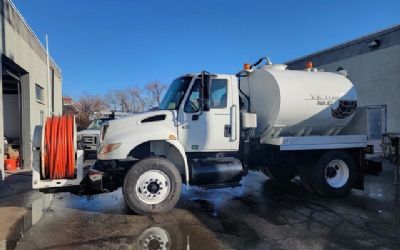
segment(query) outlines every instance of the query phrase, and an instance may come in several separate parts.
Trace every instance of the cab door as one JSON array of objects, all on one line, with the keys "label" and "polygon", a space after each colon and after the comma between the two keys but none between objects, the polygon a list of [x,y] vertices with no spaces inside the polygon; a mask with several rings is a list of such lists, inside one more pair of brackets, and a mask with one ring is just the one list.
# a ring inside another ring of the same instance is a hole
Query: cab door
[{"label": "cab door", "polygon": [[184,147],[186,152],[209,152],[232,151],[232,142],[238,141],[236,127],[236,114],[232,113],[237,111],[233,109],[234,105],[231,93],[230,76],[213,76],[210,83],[209,101],[209,111],[204,111],[200,106],[201,78],[199,77],[193,79],[190,87],[186,94],[184,99],[179,109],[178,118],[178,133],[179,139]]}]

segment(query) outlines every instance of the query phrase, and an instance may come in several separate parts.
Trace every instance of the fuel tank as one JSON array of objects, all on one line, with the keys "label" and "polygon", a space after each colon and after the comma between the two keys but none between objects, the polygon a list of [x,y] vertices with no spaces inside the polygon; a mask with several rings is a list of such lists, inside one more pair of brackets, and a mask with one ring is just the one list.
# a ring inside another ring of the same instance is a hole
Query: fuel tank
[{"label": "fuel tank", "polygon": [[190,161],[190,182],[192,185],[205,186],[212,186],[232,184],[238,184],[242,178],[245,174],[245,172],[240,161],[240,160],[230,157],[226,157],[222,158],[218,158],[194,159]]}]

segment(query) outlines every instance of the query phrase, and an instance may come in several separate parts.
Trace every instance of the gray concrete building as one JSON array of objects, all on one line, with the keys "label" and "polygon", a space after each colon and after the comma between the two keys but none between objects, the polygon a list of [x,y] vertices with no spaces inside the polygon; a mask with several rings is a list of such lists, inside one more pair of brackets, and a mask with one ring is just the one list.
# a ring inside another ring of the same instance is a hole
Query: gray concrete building
[{"label": "gray concrete building", "polygon": [[358,129],[365,130],[371,139],[379,139],[381,132],[400,132],[400,25],[397,25],[330,48],[287,62],[289,69],[304,69],[307,62],[312,61],[314,67],[328,71],[336,71],[341,67],[347,70],[350,79],[355,85],[358,95],[358,109],[354,119],[357,120]]},{"label": "gray concrete building", "polygon": [[10,148],[19,152],[19,160],[20,168],[30,169],[31,165],[31,142],[34,129],[36,125],[43,124],[46,117],[50,114],[60,115],[62,111],[62,83],[61,70],[51,58],[47,61],[47,54],[45,48],[24,19],[15,6],[10,0],[0,0],[0,42],[1,62],[0,71],[1,75],[0,82],[0,166],[2,170],[4,166],[4,159],[8,157],[7,153]]}]

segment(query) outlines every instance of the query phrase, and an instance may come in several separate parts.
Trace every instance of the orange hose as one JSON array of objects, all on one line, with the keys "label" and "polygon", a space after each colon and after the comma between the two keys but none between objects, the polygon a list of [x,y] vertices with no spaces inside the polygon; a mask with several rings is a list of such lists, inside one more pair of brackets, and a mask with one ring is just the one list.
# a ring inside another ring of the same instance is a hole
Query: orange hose
[{"label": "orange hose", "polygon": [[55,116],[47,118],[45,125],[45,155],[44,160],[45,174],[44,178],[55,179],[73,178],[75,175],[75,161],[74,138],[74,120],[73,116]]}]

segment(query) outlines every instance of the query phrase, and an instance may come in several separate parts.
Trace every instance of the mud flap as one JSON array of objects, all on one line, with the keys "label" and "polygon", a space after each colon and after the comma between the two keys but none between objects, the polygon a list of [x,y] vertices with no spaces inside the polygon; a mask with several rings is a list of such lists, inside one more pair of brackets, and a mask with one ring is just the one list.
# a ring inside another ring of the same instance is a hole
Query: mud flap
[{"label": "mud flap", "polygon": [[382,171],[382,161],[379,157],[375,157],[373,158],[365,159],[364,166],[364,174],[368,175],[379,176],[379,175]]}]

